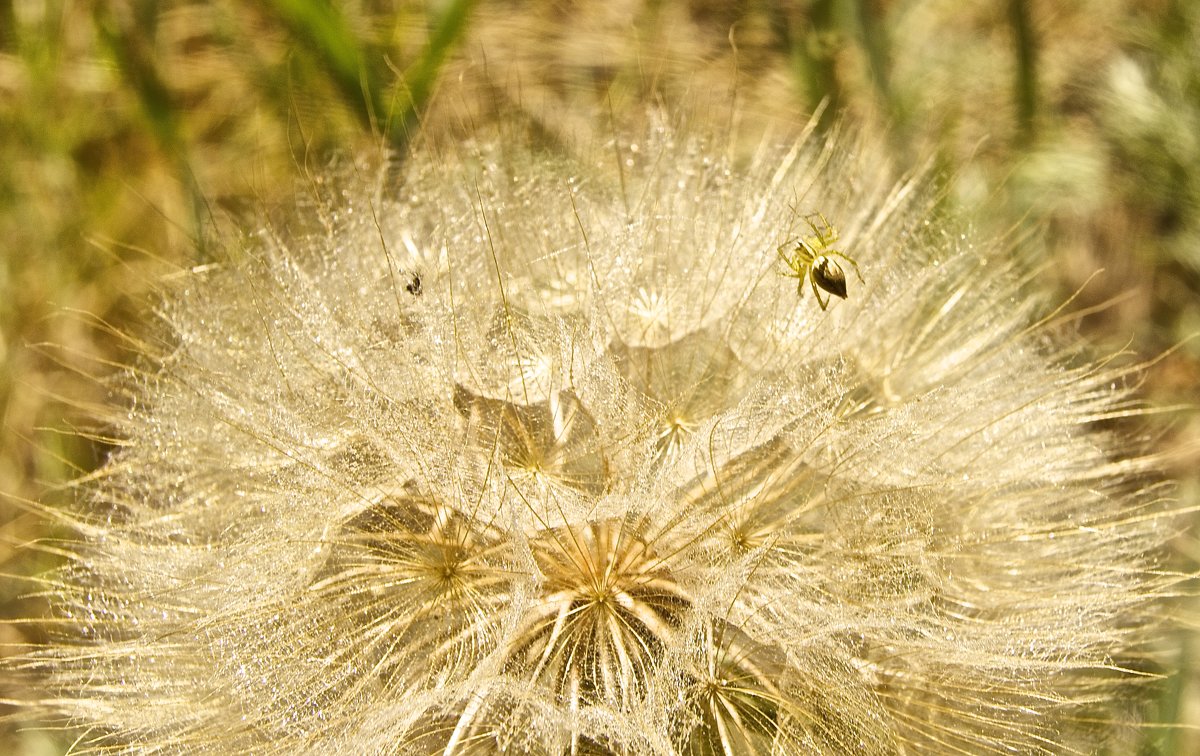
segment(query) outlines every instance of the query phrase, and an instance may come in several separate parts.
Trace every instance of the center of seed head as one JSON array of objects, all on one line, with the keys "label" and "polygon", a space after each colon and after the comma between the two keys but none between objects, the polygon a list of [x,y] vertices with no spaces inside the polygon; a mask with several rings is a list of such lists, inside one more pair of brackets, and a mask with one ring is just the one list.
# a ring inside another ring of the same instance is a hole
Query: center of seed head
[{"label": "center of seed head", "polygon": [[706,693],[711,694],[717,694],[728,685],[726,680],[713,677],[710,677],[703,682],[703,686]]},{"label": "center of seed head", "polygon": [[612,597],[611,592],[596,592],[591,598],[591,603],[602,608],[610,608],[610,601]]},{"label": "center of seed head", "polygon": [[668,419],[668,426],[671,433],[689,433],[693,428],[694,424],[684,417],[678,414],[672,414]]}]

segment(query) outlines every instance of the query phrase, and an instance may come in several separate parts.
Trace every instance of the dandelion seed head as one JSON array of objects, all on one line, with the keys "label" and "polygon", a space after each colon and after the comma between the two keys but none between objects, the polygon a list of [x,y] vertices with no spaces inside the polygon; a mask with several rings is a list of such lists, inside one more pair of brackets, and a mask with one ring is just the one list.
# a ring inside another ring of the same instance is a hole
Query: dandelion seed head
[{"label": "dandelion seed head", "polygon": [[[1113,660],[1138,652],[1166,579],[1153,568],[1167,530],[1146,465],[1093,425],[1127,400],[1109,387],[1122,370],[1090,363],[1057,336],[1004,243],[965,239],[935,216],[921,179],[894,182],[869,146],[834,141],[763,147],[748,161],[730,158],[721,139],[661,125],[573,162],[549,160],[510,146],[463,145],[457,153],[410,156],[399,182],[320,197],[291,227],[273,226],[232,246],[224,262],[166,283],[155,352],[123,378],[132,406],[110,418],[126,442],[86,490],[95,515],[79,515],[82,537],[64,574],[62,614],[76,631],[37,658],[62,691],[54,707],[87,730],[83,746],[131,751],[638,754],[1055,752],[1075,732],[1067,721],[1126,683]],[[826,311],[797,293],[776,253],[813,211],[827,216],[863,272]]]}]

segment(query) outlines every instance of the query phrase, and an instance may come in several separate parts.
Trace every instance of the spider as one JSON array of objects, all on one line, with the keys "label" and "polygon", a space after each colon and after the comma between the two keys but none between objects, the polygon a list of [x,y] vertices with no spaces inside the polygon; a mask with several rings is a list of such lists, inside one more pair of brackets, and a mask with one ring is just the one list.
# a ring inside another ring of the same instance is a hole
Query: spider
[{"label": "spider", "polygon": [[[846,278],[841,266],[832,258],[839,258],[850,263],[861,283],[863,279],[855,260],[831,247],[839,238],[836,228],[820,213],[805,216],[805,221],[815,235],[796,241],[790,258],[784,249],[794,242],[789,241],[777,248],[778,254],[791,271],[782,275],[798,279],[797,293],[802,296],[806,277],[822,310],[826,310],[830,298],[821,299],[820,290],[843,299],[847,297]],[[820,218],[820,227],[813,219]]]}]

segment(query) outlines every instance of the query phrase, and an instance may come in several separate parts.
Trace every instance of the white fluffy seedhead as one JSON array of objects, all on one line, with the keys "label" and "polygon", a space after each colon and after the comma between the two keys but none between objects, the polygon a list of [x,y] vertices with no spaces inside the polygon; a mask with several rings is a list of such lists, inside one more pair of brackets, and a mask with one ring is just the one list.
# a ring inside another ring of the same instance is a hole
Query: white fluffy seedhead
[{"label": "white fluffy seedhead", "polygon": [[[125,443],[92,484],[73,563],[58,578],[68,633],[36,660],[60,689],[51,705],[85,731],[81,745],[139,752],[485,754],[768,754],[1057,752],[1106,735],[1102,705],[1126,679],[1118,669],[1144,638],[1165,580],[1151,571],[1168,526],[1132,452],[1092,427],[1124,406],[1119,373],[1086,363],[1058,344],[1020,278],[1020,251],[962,236],[936,217],[919,180],[891,182],[875,151],[836,139],[767,145],[739,162],[720,139],[659,126],[571,164],[505,144],[408,158],[398,182],[322,194],[296,220],[249,237],[219,264],[176,278],[163,296],[161,349],[126,377],[133,404],[112,419]],[[822,213],[863,273],[826,312],[797,290],[776,250],[805,233],[805,215]]]}]

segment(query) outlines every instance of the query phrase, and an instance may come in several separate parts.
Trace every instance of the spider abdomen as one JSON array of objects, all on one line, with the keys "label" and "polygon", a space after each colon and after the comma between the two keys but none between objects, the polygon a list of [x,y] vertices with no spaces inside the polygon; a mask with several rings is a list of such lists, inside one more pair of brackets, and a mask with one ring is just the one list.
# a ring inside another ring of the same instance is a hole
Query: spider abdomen
[{"label": "spider abdomen", "polygon": [[814,260],[811,273],[813,281],[823,290],[840,298],[845,299],[847,295],[846,278],[843,270],[836,262],[827,256],[821,255]]}]

